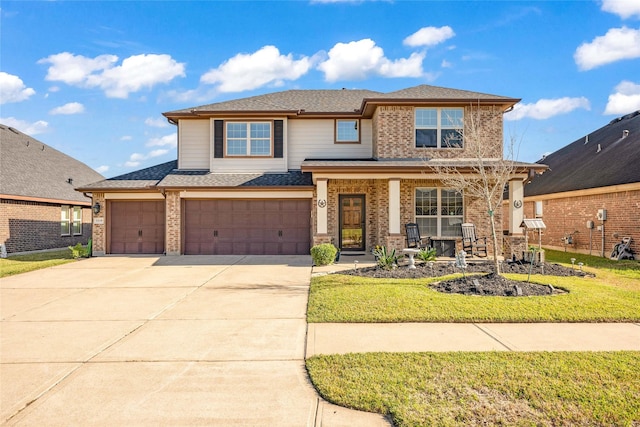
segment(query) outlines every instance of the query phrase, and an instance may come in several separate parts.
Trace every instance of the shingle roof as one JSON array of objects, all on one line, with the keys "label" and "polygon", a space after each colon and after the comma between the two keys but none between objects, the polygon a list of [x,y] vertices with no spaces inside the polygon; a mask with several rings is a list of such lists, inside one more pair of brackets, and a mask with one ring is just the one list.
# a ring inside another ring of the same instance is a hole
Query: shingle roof
[{"label": "shingle roof", "polygon": [[78,192],[74,188],[105,178],[83,163],[9,126],[0,125],[0,194],[7,196],[13,196],[72,202],[90,203],[91,199]]},{"label": "shingle roof", "polygon": [[[548,165],[550,169],[543,174],[535,177],[524,189],[525,196],[532,196],[585,189],[640,182],[640,123],[640,110],[616,119],[603,127],[578,140],[547,156],[538,162]],[[628,131],[628,136],[623,138],[624,130]]]},{"label": "shingle roof", "polygon": [[387,100],[413,100],[418,101],[441,100],[479,101],[494,101],[504,104],[516,104],[517,99],[501,96],[469,91],[426,85],[420,85],[392,92],[386,93],[367,90],[353,90],[349,89],[335,90],[289,90],[205,105],[163,113],[166,117],[177,117],[183,115],[214,113],[255,112],[300,112],[305,114],[320,113],[352,113],[360,111],[364,101],[372,103]]},{"label": "shingle roof", "polygon": [[87,185],[82,190],[89,191],[132,190],[139,190],[159,188],[214,188],[247,187],[288,187],[313,186],[311,174],[294,170],[283,173],[213,173],[203,170],[177,170],[177,160],[168,162]]}]

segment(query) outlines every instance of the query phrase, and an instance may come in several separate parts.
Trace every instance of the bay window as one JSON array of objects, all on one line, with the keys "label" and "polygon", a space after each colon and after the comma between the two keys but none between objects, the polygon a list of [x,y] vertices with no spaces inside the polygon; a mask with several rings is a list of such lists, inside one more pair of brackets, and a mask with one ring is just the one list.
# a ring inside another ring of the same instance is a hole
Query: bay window
[{"label": "bay window", "polygon": [[463,221],[463,195],[458,191],[453,189],[437,188],[417,188],[415,195],[415,222],[418,224],[421,236],[460,236],[461,232],[460,225]]}]

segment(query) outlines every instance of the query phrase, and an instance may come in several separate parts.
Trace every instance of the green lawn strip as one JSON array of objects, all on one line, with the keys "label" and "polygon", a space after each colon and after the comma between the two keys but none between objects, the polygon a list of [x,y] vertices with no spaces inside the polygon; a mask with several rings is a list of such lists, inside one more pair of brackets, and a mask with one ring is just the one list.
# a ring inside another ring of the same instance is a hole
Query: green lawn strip
[{"label": "green lawn strip", "polygon": [[640,352],[533,352],[529,353],[499,352],[452,352],[448,353],[371,353],[323,356],[314,356],[306,361],[311,380],[323,398],[333,403],[355,409],[391,415],[395,426],[473,426],[477,425],[544,426],[635,426],[640,419]]},{"label": "green lawn strip", "polygon": [[[608,284],[598,278],[564,277],[533,275],[530,281],[568,290],[566,294],[552,296],[522,297],[471,296],[441,293],[431,289],[428,284],[444,278],[414,279],[378,279],[334,274],[312,278],[308,309],[308,323],[337,322],[627,322],[640,320],[640,286],[635,290]],[[526,280],[528,276],[508,274],[509,279]]]},{"label": "green lawn strip", "polygon": [[70,250],[66,249],[65,250],[41,252],[29,254],[11,256],[4,259],[0,259],[0,277],[4,277],[27,272],[63,264],[75,261]]},{"label": "green lawn strip", "polygon": [[622,260],[618,261],[596,256],[577,253],[558,251],[557,250],[545,249],[545,258],[546,262],[562,263],[564,264],[571,265],[571,258],[575,259],[574,265],[578,269],[578,263],[581,262],[587,267],[611,269],[614,270],[635,270],[640,272],[640,260]]}]

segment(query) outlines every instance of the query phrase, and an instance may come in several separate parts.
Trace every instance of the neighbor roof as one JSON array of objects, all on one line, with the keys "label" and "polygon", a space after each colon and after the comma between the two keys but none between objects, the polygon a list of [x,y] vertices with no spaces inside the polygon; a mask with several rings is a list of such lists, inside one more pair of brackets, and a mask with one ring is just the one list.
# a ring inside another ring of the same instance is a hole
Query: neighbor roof
[{"label": "neighbor roof", "polygon": [[534,177],[532,181],[524,187],[525,196],[532,196],[640,182],[640,124],[640,110],[613,120],[607,125],[581,138],[538,161],[549,166],[549,170],[539,176]]},{"label": "neighbor roof", "polygon": [[11,127],[0,124],[0,197],[8,199],[49,201],[57,203],[74,203],[91,204],[91,199],[76,191],[75,187],[105,178],[103,176],[83,163],[21,132]]},{"label": "neighbor roof", "polygon": [[426,85],[417,86],[387,93],[365,90],[342,89],[338,90],[289,90],[227,101],[163,113],[167,117],[173,119],[196,116],[207,115],[249,113],[284,113],[298,116],[318,114],[344,114],[355,115],[370,114],[372,109],[366,109],[367,105],[374,105],[386,102],[400,103],[453,102],[473,102],[490,103],[507,107],[514,105],[519,99],[476,92]]}]

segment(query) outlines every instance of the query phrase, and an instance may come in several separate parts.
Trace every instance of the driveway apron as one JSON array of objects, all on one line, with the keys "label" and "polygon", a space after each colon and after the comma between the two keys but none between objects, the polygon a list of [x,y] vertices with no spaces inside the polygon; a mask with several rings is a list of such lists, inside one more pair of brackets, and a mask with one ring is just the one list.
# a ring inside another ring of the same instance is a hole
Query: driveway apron
[{"label": "driveway apron", "polygon": [[336,425],[354,420],[354,416],[321,401],[310,384],[304,366],[307,304],[311,261],[307,256],[183,256],[179,257],[100,257],[6,278],[0,282],[1,302],[0,376],[2,380],[0,414],[3,425],[63,426],[76,425],[96,426],[193,425],[248,426],[287,426]]}]

